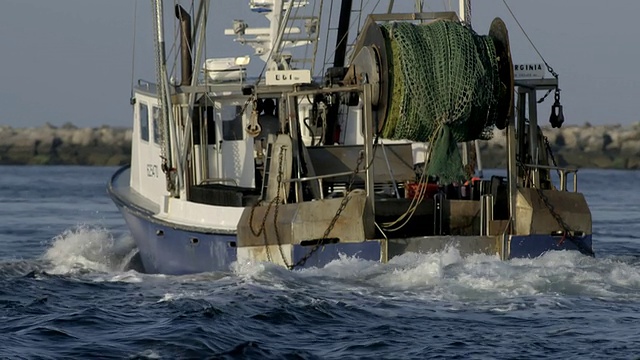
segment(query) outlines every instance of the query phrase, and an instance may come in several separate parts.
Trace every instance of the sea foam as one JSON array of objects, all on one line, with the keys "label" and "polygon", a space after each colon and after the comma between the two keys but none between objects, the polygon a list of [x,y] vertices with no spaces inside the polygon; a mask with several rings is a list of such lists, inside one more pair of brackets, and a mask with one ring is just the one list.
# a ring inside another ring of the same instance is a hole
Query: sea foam
[{"label": "sea foam", "polygon": [[52,266],[47,272],[60,275],[87,272],[120,272],[126,270],[127,265],[136,252],[134,243],[130,236],[116,238],[106,229],[82,225],[67,230],[53,238],[49,247],[43,257]]}]

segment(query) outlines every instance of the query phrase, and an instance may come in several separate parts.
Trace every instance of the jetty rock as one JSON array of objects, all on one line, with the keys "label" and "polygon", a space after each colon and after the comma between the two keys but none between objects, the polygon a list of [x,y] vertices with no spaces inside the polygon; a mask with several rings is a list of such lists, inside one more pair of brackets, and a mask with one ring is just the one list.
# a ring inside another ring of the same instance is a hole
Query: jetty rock
[{"label": "jetty rock", "polygon": [[0,164],[43,165],[97,165],[110,166],[126,164],[130,161],[132,129],[128,128],[123,128],[104,126],[96,128],[79,128],[68,122],[59,128],[48,123],[40,127],[22,128],[15,128],[8,126],[0,126]]},{"label": "jetty rock", "polygon": [[[602,125],[594,126],[589,124],[581,125],[571,125],[556,129],[549,127],[540,128],[548,141],[556,162],[560,166],[571,166],[583,168],[636,169],[640,169],[640,121],[627,126],[617,125]],[[505,148],[505,131],[494,130],[492,140],[482,141],[480,147],[482,152],[483,166],[487,168],[499,168],[506,167]]]},{"label": "jetty rock", "polygon": [[[81,128],[69,123],[57,127],[47,123],[39,127],[23,128],[0,126],[0,164],[81,165],[91,165],[114,166],[130,163],[132,128],[103,126],[94,128]],[[640,169],[640,122],[626,126],[616,125],[571,125],[556,129],[543,126],[542,131],[548,140],[558,166],[572,166],[584,168]],[[491,140],[480,142],[484,168],[506,168],[506,151],[505,132],[495,129]]]}]

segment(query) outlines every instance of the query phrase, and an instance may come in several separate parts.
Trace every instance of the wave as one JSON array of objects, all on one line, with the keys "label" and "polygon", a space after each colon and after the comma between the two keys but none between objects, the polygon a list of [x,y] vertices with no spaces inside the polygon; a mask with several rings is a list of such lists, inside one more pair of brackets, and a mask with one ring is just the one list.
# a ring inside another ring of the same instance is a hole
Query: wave
[{"label": "wave", "polygon": [[53,238],[43,258],[50,266],[46,271],[51,274],[60,275],[94,272],[110,273],[126,271],[137,252],[133,239],[128,235],[116,239],[107,229],[84,225],[80,225],[74,228],[67,230]]},{"label": "wave", "polygon": [[[137,252],[130,235],[116,238],[106,229],[87,226],[78,226],[55,237],[43,257],[46,263],[44,271],[49,274],[58,275],[91,274],[95,281],[141,282],[151,278],[172,283],[208,283],[226,287],[252,286],[270,291],[288,291],[301,288],[311,291],[331,290],[339,294],[350,293],[376,297],[438,301],[478,302],[539,296],[580,297],[623,300],[640,299],[640,262],[638,258],[626,256],[611,256],[600,258],[591,258],[572,251],[554,251],[537,258],[502,261],[496,256],[480,255],[462,256],[454,246],[442,251],[428,254],[409,253],[394,258],[385,264],[344,256],[323,267],[290,271],[273,264],[263,263],[235,263],[228,272],[176,276],[144,275],[128,267]],[[183,292],[177,287],[160,300],[169,302],[183,298],[208,298],[208,292]],[[26,267],[24,263],[16,261],[15,266]]]},{"label": "wave", "polygon": [[572,251],[553,251],[533,259],[516,259],[502,262],[497,256],[475,255],[463,257],[456,248],[451,247],[443,251],[427,254],[408,253],[397,257],[385,264],[346,257],[334,261],[320,269],[306,269],[290,272],[267,264],[235,266],[234,272],[238,277],[277,289],[305,286],[323,290],[341,291],[348,288],[350,292],[377,297],[439,301],[493,302],[497,300],[532,297],[584,297],[621,300],[636,300],[640,298],[640,262],[634,257],[615,256],[603,258],[591,258]]}]

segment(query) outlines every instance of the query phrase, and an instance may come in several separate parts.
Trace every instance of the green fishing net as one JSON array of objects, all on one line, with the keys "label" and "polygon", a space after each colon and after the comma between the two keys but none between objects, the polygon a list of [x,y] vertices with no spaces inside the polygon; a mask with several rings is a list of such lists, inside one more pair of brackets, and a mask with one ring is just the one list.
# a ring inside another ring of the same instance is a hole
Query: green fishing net
[{"label": "green fishing net", "polygon": [[425,169],[429,175],[438,176],[442,184],[465,180],[468,176],[464,171],[457,143],[490,138],[497,118],[498,100],[506,88],[501,85],[498,72],[498,61],[493,40],[487,36],[481,36],[465,25],[452,21],[439,20],[425,25],[402,22],[391,23],[381,26],[388,50],[390,86],[392,90],[387,118],[381,134],[383,138],[430,142],[431,154]]}]

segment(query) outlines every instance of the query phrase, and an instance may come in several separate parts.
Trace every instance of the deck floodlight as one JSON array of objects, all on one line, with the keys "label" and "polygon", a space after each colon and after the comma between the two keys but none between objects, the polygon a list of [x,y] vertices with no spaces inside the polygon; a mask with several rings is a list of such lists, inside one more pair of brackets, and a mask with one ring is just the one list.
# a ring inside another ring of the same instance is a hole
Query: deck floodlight
[{"label": "deck floodlight", "polygon": [[236,66],[245,67],[250,63],[250,57],[248,56],[244,56],[240,57],[236,57],[234,62]]}]

